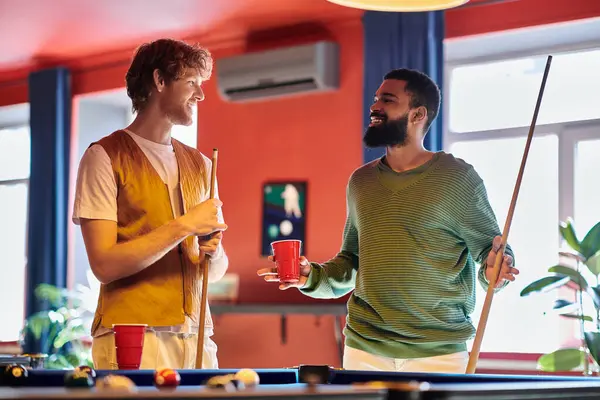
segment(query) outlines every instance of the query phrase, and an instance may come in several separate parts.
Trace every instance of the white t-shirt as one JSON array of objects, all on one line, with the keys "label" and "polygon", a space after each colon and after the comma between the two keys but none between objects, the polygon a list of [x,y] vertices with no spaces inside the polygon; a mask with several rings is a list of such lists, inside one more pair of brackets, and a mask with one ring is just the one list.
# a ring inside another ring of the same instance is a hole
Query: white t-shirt
[{"label": "white t-shirt", "polygon": [[[86,150],[80,162],[77,179],[72,221],[79,226],[81,218],[88,219],[103,219],[117,222],[117,187],[110,159],[103,147],[99,145],[93,145]],[[179,182],[179,170],[174,150],[172,144],[165,145],[148,140],[129,131],[125,130],[142,150],[163,181],[168,185],[172,209],[176,218],[182,214],[181,193]],[[220,244],[216,256],[211,258],[209,273],[209,282],[218,281],[225,273],[228,266],[228,258]],[[197,332],[198,327],[193,325],[190,318],[186,318],[186,322],[182,326],[153,328],[156,330],[189,333]],[[207,305],[206,315],[205,334],[212,335],[213,325],[210,311]],[[210,171],[211,160],[203,155],[208,171]],[[209,193],[205,190],[201,197],[202,201],[209,199]],[[218,186],[215,181],[215,197],[218,197]],[[223,223],[223,216],[221,211],[218,219]],[[99,335],[107,332],[102,330]]]}]

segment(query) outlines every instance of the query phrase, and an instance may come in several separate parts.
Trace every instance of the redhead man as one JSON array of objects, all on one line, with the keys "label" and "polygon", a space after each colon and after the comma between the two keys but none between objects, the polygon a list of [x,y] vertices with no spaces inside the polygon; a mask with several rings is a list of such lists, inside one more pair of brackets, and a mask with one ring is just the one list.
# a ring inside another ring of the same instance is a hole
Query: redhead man
[{"label": "redhead man", "polygon": [[209,283],[218,280],[225,274],[229,263],[220,239],[228,226],[224,223],[217,189],[215,199],[209,199],[209,175],[211,159],[171,137],[173,125],[190,125],[198,102],[204,99],[202,83],[211,76],[212,58],[208,50],[176,40],[160,39],[138,47],[126,76],[126,86],[136,117],[130,125],[106,136],[88,147],[79,165],[73,219],[76,224],[80,224],[92,272],[102,284],[92,329],[94,366],[99,369],[117,369],[112,325],[122,323],[147,324],[141,368],[195,368],[197,334],[205,334],[203,368],[218,368],[216,344],[209,338],[214,332],[208,307],[205,324],[199,321],[202,276],[199,265],[206,254],[211,256]]}]

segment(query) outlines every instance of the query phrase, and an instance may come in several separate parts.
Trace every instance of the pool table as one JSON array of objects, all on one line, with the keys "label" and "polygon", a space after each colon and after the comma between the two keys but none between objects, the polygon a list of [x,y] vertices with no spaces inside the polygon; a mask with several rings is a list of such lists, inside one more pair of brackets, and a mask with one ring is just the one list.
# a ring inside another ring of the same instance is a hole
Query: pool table
[{"label": "pool table", "polygon": [[177,388],[159,390],[153,386],[153,371],[148,370],[130,371],[96,371],[98,378],[111,374],[123,375],[131,379],[136,385],[136,390],[129,392],[100,391],[95,388],[88,389],[64,388],[64,376],[67,371],[35,369],[29,370],[27,378],[11,386],[5,379],[0,381],[0,399],[57,399],[61,398],[80,399],[186,399],[194,398],[213,399],[253,398],[280,399],[349,399],[408,400],[474,399],[499,400],[541,399],[545,398],[574,400],[600,398],[600,378],[551,376],[486,375],[438,374],[360,371],[342,370],[324,366],[303,365],[298,367],[279,369],[257,369],[260,379],[260,386],[232,392],[205,387],[204,383],[213,376],[234,373],[238,370],[180,370],[181,382]]}]

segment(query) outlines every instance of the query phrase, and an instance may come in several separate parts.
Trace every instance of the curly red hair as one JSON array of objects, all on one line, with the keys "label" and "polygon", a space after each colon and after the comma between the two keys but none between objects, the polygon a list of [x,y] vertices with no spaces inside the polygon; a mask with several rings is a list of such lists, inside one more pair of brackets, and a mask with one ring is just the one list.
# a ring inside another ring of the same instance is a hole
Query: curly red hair
[{"label": "curly red hair", "polygon": [[131,98],[133,111],[137,112],[144,108],[149,98],[154,83],[153,76],[154,71],[158,69],[166,83],[176,80],[182,77],[186,68],[195,68],[204,80],[209,79],[212,73],[213,60],[209,51],[196,44],[191,45],[179,40],[167,39],[160,39],[155,41],[143,44],[136,49],[132,62],[126,75],[126,82],[127,94]]}]

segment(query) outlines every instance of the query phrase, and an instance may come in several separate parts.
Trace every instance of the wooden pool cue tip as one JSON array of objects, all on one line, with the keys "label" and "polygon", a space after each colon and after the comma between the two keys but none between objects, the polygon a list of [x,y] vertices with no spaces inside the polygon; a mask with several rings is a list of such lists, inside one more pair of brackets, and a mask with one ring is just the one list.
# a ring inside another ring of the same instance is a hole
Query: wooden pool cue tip
[{"label": "wooden pool cue tip", "polygon": [[487,322],[491,308],[495,288],[499,275],[506,245],[522,180],[527,159],[541,104],[552,60],[552,56],[548,55],[547,61],[533,116],[528,135],[519,171],[517,177],[502,236],[501,246],[496,256],[494,266],[495,273],[490,280],[474,341],[466,371],[467,375],[475,373],[480,351]]},{"label": "wooden pool cue tip", "polygon": [[[207,302],[208,270],[210,259],[210,255],[205,255],[205,256],[201,263],[202,267],[202,287],[201,296],[200,313],[198,327],[196,362],[195,369],[202,369],[205,324]],[[218,154],[218,150],[215,148],[213,152],[211,168],[210,193],[210,198],[214,199],[216,177]]]}]

